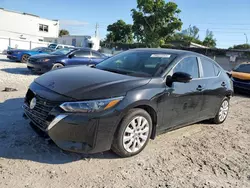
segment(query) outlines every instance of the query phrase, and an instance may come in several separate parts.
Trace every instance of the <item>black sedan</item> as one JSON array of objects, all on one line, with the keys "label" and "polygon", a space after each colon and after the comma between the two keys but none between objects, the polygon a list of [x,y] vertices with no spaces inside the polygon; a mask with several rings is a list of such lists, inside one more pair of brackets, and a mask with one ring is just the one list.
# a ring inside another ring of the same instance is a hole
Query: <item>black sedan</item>
[{"label": "black sedan", "polygon": [[56,50],[55,52],[48,54],[39,55],[35,55],[29,58],[27,65],[27,68],[33,72],[40,73],[44,73],[48,71],[72,65],[95,65],[102,61],[108,57],[96,51],[92,50],[89,48],[62,48],[64,49]]},{"label": "black sedan", "polygon": [[229,109],[229,102],[233,92],[233,88],[230,78],[226,73],[216,62],[200,54],[184,51],[156,49],[135,49],[121,53],[103,61],[95,67],[71,67],[52,71],[39,77],[31,84],[26,96],[24,106],[25,116],[30,118],[32,127],[48,136],[62,149],[75,152],[90,153],[102,152],[111,149],[119,155],[125,157],[136,155],[142,151],[150,139],[154,139],[158,134],[204,120],[210,119],[214,123],[219,124],[225,122]]}]

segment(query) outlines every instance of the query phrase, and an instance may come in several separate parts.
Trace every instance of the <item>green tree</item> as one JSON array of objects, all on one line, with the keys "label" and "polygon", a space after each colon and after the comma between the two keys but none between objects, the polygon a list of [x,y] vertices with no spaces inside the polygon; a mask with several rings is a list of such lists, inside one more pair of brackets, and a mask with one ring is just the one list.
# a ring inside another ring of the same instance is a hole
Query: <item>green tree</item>
[{"label": "green tree", "polygon": [[250,45],[248,44],[242,44],[238,45],[233,45],[235,46],[228,48],[231,49],[250,49]]},{"label": "green tree", "polygon": [[195,26],[191,26],[190,24],[189,28],[186,29],[181,32],[183,35],[188,36],[191,38],[196,39],[198,40],[199,38],[199,28]]},{"label": "green tree", "polygon": [[133,39],[132,26],[133,25],[127,24],[122,20],[118,20],[118,21],[110,25],[108,25],[107,30],[109,32],[106,37],[107,38],[106,41],[109,42],[117,42],[128,43],[132,43]]},{"label": "green tree", "polygon": [[69,35],[69,31],[64,29],[62,29],[59,31],[59,35],[60,37],[65,35]]},{"label": "green tree", "polygon": [[207,30],[205,40],[204,38],[203,45],[211,48],[217,47],[216,46],[216,38],[215,40],[214,35],[212,31]]},{"label": "green tree", "polygon": [[177,30],[181,30],[182,22],[178,15],[181,12],[177,5],[173,2],[166,3],[165,0],[137,0],[137,10],[132,8],[133,27],[134,36],[138,42],[143,42],[149,47],[159,47],[163,40],[164,40],[169,36],[173,34]]}]

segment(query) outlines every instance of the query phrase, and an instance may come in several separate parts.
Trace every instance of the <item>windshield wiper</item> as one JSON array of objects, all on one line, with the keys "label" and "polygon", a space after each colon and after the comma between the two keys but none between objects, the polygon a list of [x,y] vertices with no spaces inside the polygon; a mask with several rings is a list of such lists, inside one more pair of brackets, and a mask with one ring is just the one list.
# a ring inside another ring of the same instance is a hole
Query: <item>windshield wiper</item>
[{"label": "windshield wiper", "polygon": [[109,71],[110,72],[122,74],[127,74],[125,75],[129,74],[129,72],[116,69],[102,68],[101,70]]}]

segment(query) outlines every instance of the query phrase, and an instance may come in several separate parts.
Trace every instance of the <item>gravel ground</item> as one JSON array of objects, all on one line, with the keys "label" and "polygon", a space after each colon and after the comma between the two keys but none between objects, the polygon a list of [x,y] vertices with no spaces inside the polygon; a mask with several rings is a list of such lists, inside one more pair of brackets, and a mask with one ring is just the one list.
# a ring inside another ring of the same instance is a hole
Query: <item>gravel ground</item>
[{"label": "gravel ground", "polygon": [[[132,158],[121,159],[111,152],[106,152],[93,155],[83,155],[72,153],[62,151],[53,144],[46,143],[46,141],[35,134],[29,126],[28,121],[23,119],[21,105],[27,88],[36,76],[29,73],[24,64],[10,62],[5,59],[4,56],[0,56],[0,188],[11,187],[23,187],[30,188],[51,187],[55,188],[68,187],[146,187],[241,187],[250,187],[250,98],[246,96],[235,96],[231,101],[231,108],[229,116],[225,123],[221,125],[213,125],[206,123],[200,123],[158,136],[153,142],[152,140],[142,153]],[[13,87],[18,89],[18,91],[12,92],[1,92],[6,87]]]}]

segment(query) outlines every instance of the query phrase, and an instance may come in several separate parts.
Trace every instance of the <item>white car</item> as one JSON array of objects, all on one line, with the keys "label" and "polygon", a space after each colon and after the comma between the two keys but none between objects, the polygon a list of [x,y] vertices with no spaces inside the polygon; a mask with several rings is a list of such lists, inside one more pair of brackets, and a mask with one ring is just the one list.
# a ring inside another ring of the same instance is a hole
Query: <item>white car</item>
[{"label": "white car", "polygon": [[64,48],[73,48],[75,47],[70,45],[66,45],[60,44],[52,43],[50,44],[49,44],[48,48],[55,49],[56,50]]}]

